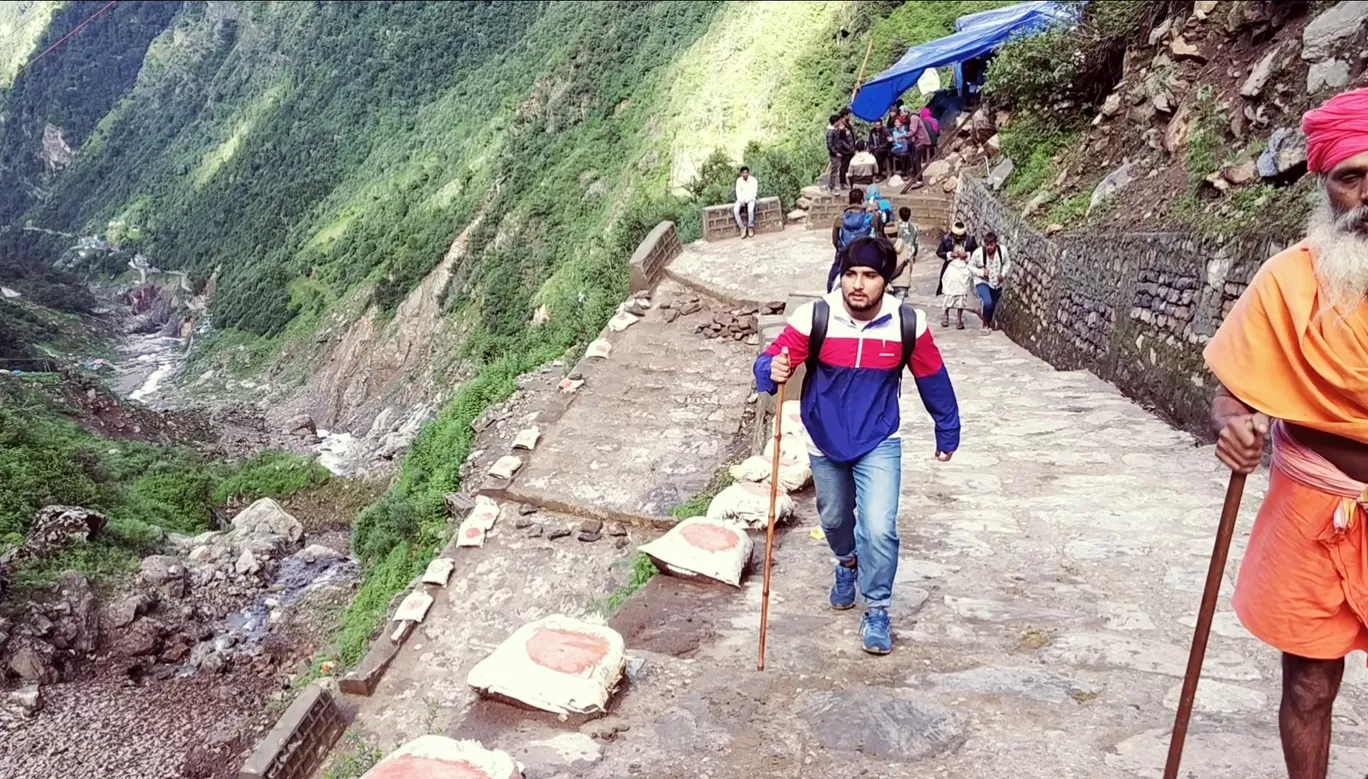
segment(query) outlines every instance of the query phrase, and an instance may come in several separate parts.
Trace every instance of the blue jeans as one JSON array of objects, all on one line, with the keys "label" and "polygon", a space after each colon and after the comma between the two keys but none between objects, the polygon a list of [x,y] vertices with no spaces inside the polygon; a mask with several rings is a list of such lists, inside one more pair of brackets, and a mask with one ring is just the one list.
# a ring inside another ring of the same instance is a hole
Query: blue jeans
[{"label": "blue jeans", "polygon": [[982,318],[985,325],[991,324],[993,322],[995,310],[1001,295],[1001,289],[995,289],[984,283],[976,283],[975,290],[982,304]]},{"label": "blue jeans", "polygon": [[750,228],[754,228],[756,205],[756,201],[752,200],[747,202],[737,201],[734,205],[733,213],[738,229],[743,230],[747,228],[747,225],[743,224],[741,214],[743,206],[747,208],[748,219]]},{"label": "blue jeans", "polygon": [[858,558],[858,585],[867,607],[888,607],[896,574],[900,544],[897,526],[901,471],[901,439],[890,438],[854,463],[837,463],[820,456],[811,457],[811,462],[820,523],[833,554],[843,563]]}]

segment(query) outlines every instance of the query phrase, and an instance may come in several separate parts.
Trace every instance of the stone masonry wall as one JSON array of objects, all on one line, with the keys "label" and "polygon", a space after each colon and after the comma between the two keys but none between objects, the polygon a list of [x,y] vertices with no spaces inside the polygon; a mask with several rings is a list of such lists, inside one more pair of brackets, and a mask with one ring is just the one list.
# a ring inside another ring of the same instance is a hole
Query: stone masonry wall
[{"label": "stone masonry wall", "polygon": [[1201,356],[1205,346],[1264,261],[1286,247],[1291,241],[1266,237],[1202,238],[1181,234],[1080,234],[1048,239],[1012,213],[978,180],[963,178],[956,199],[956,213],[977,236],[991,230],[998,234],[1013,264],[1013,275],[998,317],[1007,335],[1061,370],[1088,369],[1192,432],[1205,436],[1207,411],[1215,384]]}]

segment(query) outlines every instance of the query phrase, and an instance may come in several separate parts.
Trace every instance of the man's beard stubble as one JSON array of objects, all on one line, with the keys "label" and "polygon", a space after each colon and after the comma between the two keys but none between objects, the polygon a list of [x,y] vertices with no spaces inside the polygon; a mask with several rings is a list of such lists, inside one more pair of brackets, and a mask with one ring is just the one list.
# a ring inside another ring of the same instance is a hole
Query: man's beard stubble
[{"label": "man's beard stubble", "polygon": [[1325,305],[1322,310],[1339,310],[1342,314],[1355,311],[1368,297],[1368,206],[1360,206],[1348,211],[1343,211],[1337,207],[1322,183],[1318,192],[1317,203],[1308,221],[1308,240]]}]

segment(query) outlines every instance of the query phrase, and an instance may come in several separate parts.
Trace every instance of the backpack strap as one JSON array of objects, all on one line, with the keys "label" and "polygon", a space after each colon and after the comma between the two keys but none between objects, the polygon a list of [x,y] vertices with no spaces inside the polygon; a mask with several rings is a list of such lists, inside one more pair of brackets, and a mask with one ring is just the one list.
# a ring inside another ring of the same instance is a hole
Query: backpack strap
[{"label": "backpack strap", "polygon": [[819,355],[827,333],[830,313],[829,305],[825,300],[820,298],[814,302],[811,328],[808,343],[808,353],[805,360],[805,367],[806,371],[804,381],[805,385],[808,377],[815,375],[819,362]]},{"label": "backpack strap", "polygon": [[917,338],[917,311],[908,302],[903,302],[900,306],[901,334],[901,351],[900,376],[902,370],[906,368],[914,351]]}]

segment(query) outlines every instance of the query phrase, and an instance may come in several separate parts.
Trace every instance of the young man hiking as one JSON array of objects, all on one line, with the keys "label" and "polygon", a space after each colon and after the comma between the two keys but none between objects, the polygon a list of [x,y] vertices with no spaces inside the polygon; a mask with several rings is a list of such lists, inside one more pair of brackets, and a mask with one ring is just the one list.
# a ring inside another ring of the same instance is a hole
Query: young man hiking
[{"label": "young man hiking", "polygon": [[840,253],[858,239],[882,235],[883,227],[882,214],[866,202],[864,189],[854,188],[848,193],[848,206],[834,219],[832,229],[832,242],[836,255],[829,273],[827,284],[827,292],[833,291],[840,272]]},{"label": "young man hiking", "polygon": [[1224,465],[1245,474],[1259,466],[1267,437],[1272,436],[1273,452],[1269,487],[1251,531],[1232,600],[1233,609],[1250,633],[1282,652],[1282,695],[1278,721],[1289,779],[1326,779],[1329,763],[1334,705],[1345,668],[1345,656],[1355,649],[1368,649],[1368,512],[1368,375],[1363,370],[1368,331],[1368,88],[1344,93],[1303,117],[1309,171],[1317,177],[1319,201],[1307,224],[1307,238],[1265,262],[1206,348],[1205,359],[1219,382],[1210,415],[1219,436],[1216,453]]},{"label": "young man hiking", "polygon": [[899,542],[897,524],[902,458],[899,400],[903,370],[910,369],[923,403],[936,424],[935,458],[947,462],[959,445],[960,427],[956,398],[947,372],[928,328],[925,314],[885,293],[897,259],[892,244],[882,237],[858,239],[840,253],[840,286],[820,300],[797,308],[784,330],[755,362],[754,373],[759,391],[772,393],[791,376],[794,363],[805,363],[807,370],[801,393],[801,414],[807,437],[821,526],[837,562],[829,599],[832,608],[842,610],[855,606],[857,588],[867,609],[861,624],[861,648],[872,654],[889,654],[893,645],[888,611],[898,564]]}]

